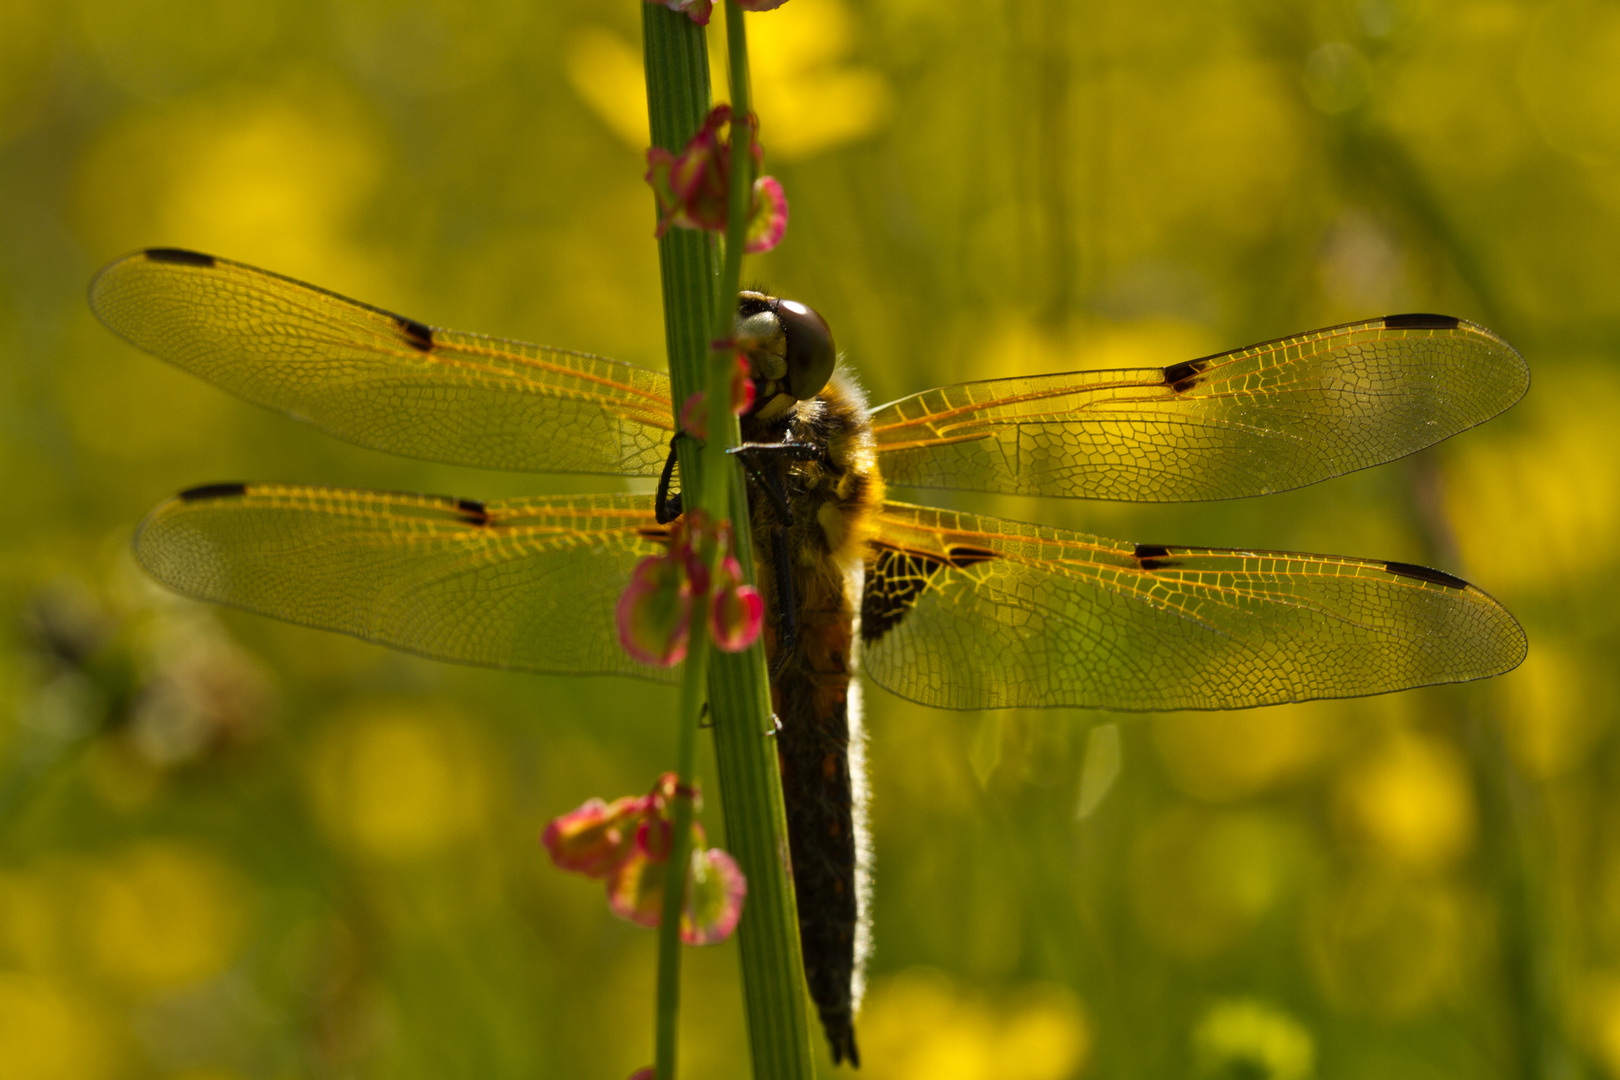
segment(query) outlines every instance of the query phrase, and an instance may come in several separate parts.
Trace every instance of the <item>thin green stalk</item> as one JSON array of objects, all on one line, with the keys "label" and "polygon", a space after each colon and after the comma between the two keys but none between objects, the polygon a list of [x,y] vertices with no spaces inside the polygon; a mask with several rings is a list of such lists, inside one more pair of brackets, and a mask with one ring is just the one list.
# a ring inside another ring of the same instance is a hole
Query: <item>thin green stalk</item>
[{"label": "thin green stalk", "polygon": [[[747,878],[748,893],[738,931],[753,1075],[778,1080],[808,1080],[814,1075],[794,898],[786,861],[786,823],[772,731],[770,698],[762,645],[734,654],[709,649],[708,690],[719,776],[716,787],[724,816],[725,845]],[[709,343],[730,335],[743,242],[738,228],[728,248],[736,268],[722,277],[718,246],[708,233],[673,228],[658,243],[672,390],[677,409],[693,391],[711,386],[710,403],[729,400],[729,356],[710,357]],[[660,5],[644,3],[642,7],[651,129],[654,144],[678,153],[700,126],[710,106],[707,56],[702,29]],[[721,404],[709,410],[713,450],[700,455],[690,439],[677,440],[682,490],[689,506],[712,506],[735,523],[735,552],[750,582],[755,575],[746,491],[740,482],[722,483],[725,494],[705,498],[707,476],[736,476],[737,467],[722,451],[738,437],[737,419]],[[736,75],[746,79],[745,45],[739,12],[728,11],[728,40],[732,46],[733,101],[748,104],[746,84],[738,97]],[[660,988],[679,979],[661,952]],[[742,192],[744,222],[750,185],[733,185],[733,199]],[[687,671],[703,666],[695,649],[688,656]],[[745,152],[739,155],[750,170],[753,161]],[[710,454],[720,467],[706,468]]]},{"label": "thin green stalk", "polygon": [[[753,165],[746,38],[743,13],[734,3],[725,3],[729,80],[731,103],[729,200],[724,261],[715,306],[707,380],[711,415],[721,413],[720,403],[729,400],[729,384],[734,351],[719,344],[731,336],[752,193]],[[705,444],[704,469],[705,477],[719,477],[735,470],[727,467],[726,450],[737,442],[736,424],[728,424],[725,438],[713,437]],[[722,488],[705,490],[704,506],[712,515],[722,516],[728,508],[727,492]]]},{"label": "thin green stalk", "polygon": [[655,1036],[655,1065],[657,1080],[671,1080],[675,1077],[680,993],[680,943],[679,932],[691,846],[690,841],[693,813],[693,773],[696,738],[702,703],[709,641],[707,633],[707,601],[700,596],[693,609],[693,627],[679,701],[677,761],[676,770],[679,780],[675,797],[671,839],[660,925]]}]

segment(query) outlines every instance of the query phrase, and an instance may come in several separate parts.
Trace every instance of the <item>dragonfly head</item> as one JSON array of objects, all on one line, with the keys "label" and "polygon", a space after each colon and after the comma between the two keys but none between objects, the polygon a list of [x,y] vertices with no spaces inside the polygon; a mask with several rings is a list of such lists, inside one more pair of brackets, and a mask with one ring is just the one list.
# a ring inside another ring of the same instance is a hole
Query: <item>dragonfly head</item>
[{"label": "dragonfly head", "polygon": [[814,398],[828,382],[836,363],[836,351],[828,323],[809,305],[752,291],[740,292],[735,339],[738,348],[747,358],[755,385],[754,414],[766,420],[787,411],[797,402]]}]

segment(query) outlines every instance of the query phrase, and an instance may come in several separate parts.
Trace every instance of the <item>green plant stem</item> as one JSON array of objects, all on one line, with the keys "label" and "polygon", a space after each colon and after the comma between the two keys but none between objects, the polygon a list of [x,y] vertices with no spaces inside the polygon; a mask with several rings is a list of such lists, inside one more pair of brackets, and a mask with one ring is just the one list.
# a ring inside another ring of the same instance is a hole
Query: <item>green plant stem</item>
[{"label": "green plant stem", "polygon": [[706,631],[708,602],[700,597],[693,607],[693,627],[679,700],[677,760],[676,771],[680,781],[676,793],[660,925],[655,1034],[655,1069],[658,1080],[673,1080],[675,1075],[680,994],[680,924],[690,863],[692,822],[694,809],[693,782],[696,735],[701,711],[709,640]]},{"label": "green plant stem", "polygon": [[[753,185],[752,125],[750,121],[747,52],[743,12],[733,3],[724,3],[732,116],[730,131],[730,169],[724,262],[715,303],[707,379],[712,429],[721,428],[714,420],[723,410],[721,403],[729,401],[729,386],[734,350],[719,344],[731,338]],[[704,471],[706,476],[721,476],[733,470],[727,468],[726,449],[737,441],[736,422],[727,423],[725,439],[720,439],[718,429],[705,445]],[[728,508],[725,489],[705,491],[704,507],[713,515],[722,516]]]},{"label": "green plant stem", "polygon": [[[807,1080],[814,1076],[794,899],[788,870],[785,815],[772,731],[770,694],[761,644],[737,654],[709,650],[708,689],[718,770],[717,791],[724,816],[725,845],[747,878],[748,893],[738,931],[753,1074],[771,1080]],[[673,400],[677,408],[693,392],[710,384],[710,367],[724,370],[714,402],[728,401],[730,357],[710,358],[709,342],[730,335],[742,249],[741,238],[729,245],[738,270],[722,279],[718,247],[710,233],[672,228],[658,243]],[[682,15],[655,4],[642,3],[651,132],[654,144],[678,153],[701,126],[710,106],[707,55],[703,32]],[[750,582],[755,578],[746,490],[740,482],[726,484],[727,494],[712,504],[704,498],[707,462],[690,439],[677,440],[683,495],[690,505],[715,505],[740,526],[734,530],[735,552]],[[716,440],[737,441],[737,418],[722,405],[711,409],[710,428]],[[737,27],[728,37],[733,53],[745,49],[740,14],[728,10],[728,29],[735,15]],[[717,475],[736,474],[737,464],[716,450]],[[660,969],[660,987],[679,978]],[[745,53],[741,68],[733,58],[732,73],[746,75]],[[699,666],[689,653],[688,670]]]}]

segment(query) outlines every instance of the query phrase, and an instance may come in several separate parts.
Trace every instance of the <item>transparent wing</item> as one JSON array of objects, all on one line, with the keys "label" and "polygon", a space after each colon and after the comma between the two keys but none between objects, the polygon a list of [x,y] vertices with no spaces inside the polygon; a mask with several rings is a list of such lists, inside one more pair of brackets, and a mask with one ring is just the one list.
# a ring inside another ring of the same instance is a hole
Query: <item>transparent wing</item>
[{"label": "transparent wing", "polygon": [[1483,327],[1448,316],[1404,315],[1324,329],[1163,368],[1099,371],[973,382],[931,390],[878,408],[872,416],[883,475],[892,484],[1025,494],[1149,501],[1223,499],[1291,489],[1401,457],[1482,422],[1513,405],[1528,389],[1528,368],[1515,349]]},{"label": "transparent wing", "polygon": [[184,594],[450,661],[551,673],[626,674],[669,681],[673,674],[633,663],[617,642],[614,606],[637,559],[666,550],[667,533],[654,522],[650,497],[625,495],[538,497],[480,503],[444,497],[274,484],[229,484],[194,489],[160,505],[142,522],[135,539],[136,557],[157,580]]},{"label": "transparent wing", "polygon": [[353,443],[418,458],[489,468],[650,476],[660,472],[672,431],[668,383],[665,375],[595,356],[476,335],[440,330],[281,276],[222,259],[173,249],[152,249],[116,261],[101,271],[90,288],[90,305],[109,328],[136,346],[251,402],[288,414]]},{"label": "transparent wing", "polygon": [[1514,668],[1525,656],[1526,640],[1515,619],[1485,593],[1445,573],[1405,564],[1303,554],[1139,545],[987,517],[888,502],[882,512],[862,604],[863,667],[876,682],[903,697],[938,707],[1072,706],[1129,709],[1236,708],[1322,698],[1357,696],[1491,676]]}]

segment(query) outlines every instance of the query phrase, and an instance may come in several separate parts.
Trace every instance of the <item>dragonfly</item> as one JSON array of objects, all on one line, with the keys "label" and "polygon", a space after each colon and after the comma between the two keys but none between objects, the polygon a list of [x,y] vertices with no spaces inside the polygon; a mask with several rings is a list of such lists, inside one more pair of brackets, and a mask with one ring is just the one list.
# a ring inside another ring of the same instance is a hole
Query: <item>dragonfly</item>
[{"label": "dragonfly", "polygon": [[[742,418],[759,583],[772,606],[765,630],[807,981],[836,1061],[860,1062],[854,1031],[870,937],[857,669],[894,695],[945,709],[1072,706],[1128,710],[1228,709],[1374,694],[1500,675],[1524,659],[1527,640],[1515,619],[1485,592],[1443,570],[1383,559],[1132,542],[887,499],[884,485],[1144,502],[1228,499],[1293,489],[1405,456],[1498,415],[1528,390],[1525,360],[1494,332],[1460,318],[1411,313],[1339,325],[1165,366],[990,379],[927,390],[872,409],[841,368],[828,324],[808,305],[748,291],[738,298],[737,339],[756,387],[753,409]],[[613,607],[638,560],[667,552],[678,495],[618,493],[489,500],[278,483],[236,482],[193,487],[156,507],[137,529],[133,549],[146,571],[177,592],[444,660],[528,671],[676,678],[635,662],[618,644]],[[675,420],[667,375],[601,356],[442,329],[270,272],[196,252],[157,247],[112,262],[93,281],[89,300],[103,323],[131,343],[236,395],[363,446],[429,460],[494,469],[667,478]]]}]

